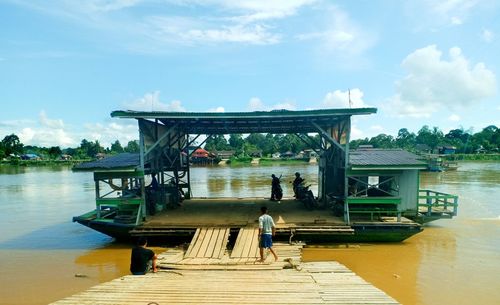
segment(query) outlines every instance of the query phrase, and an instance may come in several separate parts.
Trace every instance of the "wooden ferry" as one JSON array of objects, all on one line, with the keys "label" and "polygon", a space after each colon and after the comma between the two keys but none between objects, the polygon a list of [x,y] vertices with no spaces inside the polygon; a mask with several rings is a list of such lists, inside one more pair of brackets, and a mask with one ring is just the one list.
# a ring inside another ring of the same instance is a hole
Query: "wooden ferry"
[{"label": "wooden ferry", "polygon": [[[220,113],[152,112],[118,111],[112,112],[112,117],[137,119],[139,127],[140,154],[122,154],[92,162],[84,163],[74,167],[76,171],[93,171],[96,195],[96,208],[88,213],[74,217],[74,221],[118,239],[146,236],[174,242],[192,239],[199,228],[225,228],[230,238],[241,229],[256,227],[259,207],[267,205],[277,225],[277,239],[314,242],[399,242],[421,231],[423,222],[456,216],[458,203],[456,196],[419,188],[419,172],[428,166],[411,153],[401,150],[362,149],[349,151],[349,140],[352,115],[370,115],[377,111],[374,107],[353,109],[327,109],[303,111],[287,111]],[[201,135],[216,135],[233,133],[294,133],[318,154],[318,199],[320,207],[308,211],[301,202],[292,198],[284,198],[279,202],[272,202],[265,198],[198,198],[192,195],[189,162],[190,155],[183,152]],[[157,184],[150,182],[153,174],[157,177]],[[310,135],[319,134],[320,142]],[[181,193],[185,197],[181,205]]]}]

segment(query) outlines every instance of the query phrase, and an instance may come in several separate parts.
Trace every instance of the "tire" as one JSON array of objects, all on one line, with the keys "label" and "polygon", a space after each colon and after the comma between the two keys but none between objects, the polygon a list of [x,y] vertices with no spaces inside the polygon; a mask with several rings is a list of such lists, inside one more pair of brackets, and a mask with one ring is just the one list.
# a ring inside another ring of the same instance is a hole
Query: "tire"
[{"label": "tire", "polygon": [[303,202],[305,206],[308,210],[313,210],[314,208],[314,203],[313,201],[314,199],[307,195],[306,195],[303,200]]},{"label": "tire", "polygon": [[277,190],[275,197],[279,202],[282,199],[283,195],[283,193],[281,187]]}]

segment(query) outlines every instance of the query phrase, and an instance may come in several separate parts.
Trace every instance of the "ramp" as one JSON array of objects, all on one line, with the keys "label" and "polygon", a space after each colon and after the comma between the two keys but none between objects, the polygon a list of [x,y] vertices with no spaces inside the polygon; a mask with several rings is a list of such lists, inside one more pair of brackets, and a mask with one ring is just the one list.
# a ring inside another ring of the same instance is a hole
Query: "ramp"
[{"label": "ramp", "polygon": [[230,257],[233,259],[254,259],[259,258],[259,243],[258,228],[248,227],[250,228],[240,228],[240,230]]},{"label": "ramp", "polygon": [[213,258],[220,259],[224,255],[228,241],[229,233],[231,228],[198,228],[196,232],[184,257],[187,258]]}]

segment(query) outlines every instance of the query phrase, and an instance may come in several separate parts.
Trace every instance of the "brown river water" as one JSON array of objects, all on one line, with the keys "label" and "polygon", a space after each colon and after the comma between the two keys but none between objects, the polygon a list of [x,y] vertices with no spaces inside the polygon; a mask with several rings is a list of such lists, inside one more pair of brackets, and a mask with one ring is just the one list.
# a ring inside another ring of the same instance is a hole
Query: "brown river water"
[{"label": "brown river water", "polygon": [[[500,162],[462,162],[457,172],[421,173],[421,187],[459,195],[459,216],[451,220],[439,220],[426,226],[423,232],[401,243],[309,245],[302,255],[306,261],[336,260],[344,264],[366,280],[384,291],[403,304],[500,304]],[[22,167],[0,166],[0,304],[46,304],[81,291],[100,283],[128,274],[130,245],[113,242],[111,238],[71,222],[71,217],[94,209],[94,188],[91,173],[73,173],[68,167]],[[296,171],[300,171],[309,183],[316,184],[317,167],[313,165],[277,166],[192,168],[193,196],[231,196],[238,197],[270,196],[270,173],[282,175],[285,196],[291,192],[288,182]],[[165,248],[155,247],[158,253]]]}]

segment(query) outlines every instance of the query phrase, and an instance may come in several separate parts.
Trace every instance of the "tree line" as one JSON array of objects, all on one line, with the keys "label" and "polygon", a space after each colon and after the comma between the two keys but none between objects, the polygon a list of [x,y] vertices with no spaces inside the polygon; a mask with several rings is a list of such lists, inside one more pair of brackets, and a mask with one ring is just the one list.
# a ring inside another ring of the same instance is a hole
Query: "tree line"
[{"label": "tree line", "polygon": [[[416,133],[411,132],[406,128],[401,128],[396,137],[386,134],[380,134],[371,138],[359,139],[350,142],[351,149],[357,148],[361,145],[371,145],[375,148],[400,148],[415,152],[420,145],[426,145],[430,151],[435,151],[441,146],[452,146],[456,148],[456,152],[466,154],[475,153],[480,151],[485,152],[498,153],[500,149],[500,129],[493,125],[483,128],[480,132],[474,133],[460,129],[454,129],[445,134],[437,127],[431,127],[425,125]],[[216,151],[233,150],[237,156],[247,156],[259,151],[263,156],[268,156],[276,152],[283,153],[288,152],[297,153],[311,147],[295,135],[291,134],[265,134],[255,133],[245,137],[241,134],[232,134],[227,137],[223,135],[215,135],[208,138],[203,148],[209,151]],[[4,137],[0,144],[0,159],[12,156],[19,156],[30,153],[35,154],[45,159],[57,159],[64,155],[68,155],[75,159],[93,159],[99,154],[115,154],[125,152],[139,153],[139,145],[138,140],[129,141],[125,147],[117,140],[105,149],[98,140],[90,141],[83,139],[78,147],[61,149],[59,146],[43,147],[24,145],[15,133]],[[315,135],[312,140],[319,143],[319,135]]]},{"label": "tree line", "polygon": [[4,137],[4,138],[0,143],[0,160],[12,156],[20,157],[27,154],[34,154],[43,159],[55,160],[60,158],[64,155],[71,156],[72,159],[83,160],[96,158],[100,154],[116,154],[126,152],[136,153],[139,152],[139,145],[138,140],[129,141],[124,148],[118,140],[117,140],[105,149],[98,140],[90,141],[83,139],[78,147],[61,149],[59,146],[43,147],[28,145],[24,145],[16,134],[12,134]]},{"label": "tree line", "polygon": [[419,145],[426,145],[430,151],[437,152],[437,147],[450,146],[455,148],[457,153],[467,154],[481,152],[498,153],[500,150],[500,129],[493,125],[488,126],[484,128],[479,132],[473,134],[471,131],[466,131],[462,129],[454,129],[445,134],[437,127],[430,128],[428,125],[424,125],[416,134],[405,128],[400,129],[396,137],[385,134],[380,134],[374,137],[350,141],[351,148],[356,148],[360,145],[371,145],[376,148],[402,148],[410,151],[414,151],[418,149]]}]

